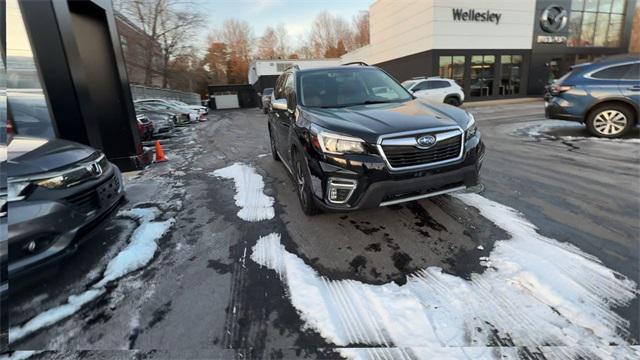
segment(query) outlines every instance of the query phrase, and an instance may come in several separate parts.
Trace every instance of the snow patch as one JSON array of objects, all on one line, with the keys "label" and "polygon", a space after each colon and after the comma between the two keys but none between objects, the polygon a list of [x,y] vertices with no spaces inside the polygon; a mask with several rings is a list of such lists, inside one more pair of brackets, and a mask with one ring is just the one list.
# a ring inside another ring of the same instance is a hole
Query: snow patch
[{"label": "snow patch", "polygon": [[67,303],[50,309],[44,312],[39,314],[20,327],[11,328],[9,332],[9,342],[15,342],[40,329],[51,325],[61,320],[74,314],[83,306],[99,297],[106,291],[104,287],[101,288],[88,290],[78,295],[72,295],[67,298]]},{"label": "snow patch", "polygon": [[128,210],[120,211],[117,215],[133,218],[140,222],[139,226],[134,230],[130,243],[108,263],[101,280],[88,290],[78,295],[70,295],[65,304],[50,309],[39,314],[21,326],[14,327],[9,330],[9,342],[15,342],[34,332],[51,325],[74,314],[86,304],[94,300],[106,292],[105,284],[124,276],[147,265],[152,259],[157,249],[157,242],[175,222],[173,218],[168,220],[157,222],[153,220],[160,215],[160,209],[154,208],[135,208]]},{"label": "snow patch", "polygon": [[586,126],[576,122],[556,120],[544,120],[518,130],[519,131],[533,138],[540,137],[548,138],[554,140],[577,141],[589,141],[615,143],[640,143],[640,139],[636,138],[616,138],[612,139],[604,138],[600,138],[593,136],[559,136],[547,133],[550,131],[561,128],[567,129],[584,130]]},{"label": "snow patch", "polygon": [[485,347],[498,337],[518,346],[604,346],[613,343],[627,346],[628,322],[613,311],[613,307],[628,305],[637,293],[635,283],[601,264],[599,260],[572,245],[539,235],[535,226],[517,211],[476,194],[460,194],[455,197],[480,211],[482,215],[512,235],[510,240],[497,240],[490,255],[481,262],[488,267],[482,274],[473,274],[469,280],[447,274],[436,266],[421,270],[408,277],[406,284],[399,286],[394,283],[371,285],[352,280],[333,280],[320,276],[299,257],[285,250],[277,233],[261,237],[253,248],[251,259],[261,265],[276,271],[285,284],[292,303],[309,329],[315,329],[326,339],[340,346],[358,345],[412,347]]},{"label": "snow patch", "polygon": [[238,212],[238,217],[246,221],[254,222],[274,218],[273,198],[263,193],[264,186],[263,177],[256,173],[253,167],[245,164],[235,163],[232,165],[215,171],[208,174],[218,177],[234,180],[236,190],[236,194],[234,197],[236,205],[241,208]]},{"label": "snow patch", "polygon": [[176,219],[171,219],[160,222],[142,222],[134,232],[131,241],[124,250],[123,250],[113,259],[109,262],[101,280],[96,286],[100,287],[105,285],[109,282],[119,278],[129,273],[141,268],[151,261],[158,247],[156,241],[162,237],[174,223]]},{"label": "snow patch", "polygon": [[33,356],[42,352],[43,351],[22,350],[18,350],[8,355],[7,354],[0,356],[0,360],[24,360],[28,359]]}]

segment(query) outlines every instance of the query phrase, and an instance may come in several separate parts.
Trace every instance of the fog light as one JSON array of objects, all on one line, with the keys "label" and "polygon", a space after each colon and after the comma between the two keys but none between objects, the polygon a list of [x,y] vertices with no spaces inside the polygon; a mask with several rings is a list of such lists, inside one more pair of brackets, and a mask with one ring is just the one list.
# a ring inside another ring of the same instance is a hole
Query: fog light
[{"label": "fog light", "polygon": [[328,183],[328,198],[329,202],[337,204],[344,204],[349,200],[353,193],[358,183],[354,180],[346,179],[337,179],[331,178]]}]

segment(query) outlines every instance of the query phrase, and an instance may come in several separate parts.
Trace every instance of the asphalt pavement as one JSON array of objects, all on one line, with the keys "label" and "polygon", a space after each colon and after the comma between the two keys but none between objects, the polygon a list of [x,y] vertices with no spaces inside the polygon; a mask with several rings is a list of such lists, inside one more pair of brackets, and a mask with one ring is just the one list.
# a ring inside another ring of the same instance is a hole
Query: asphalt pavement
[{"label": "asphalt pavement", "polygon": [[[127,179],[127,208],[158,207],[163,219],[175,219],[172,229],[157,241],[158,249],[150,263],[107,285],[105,293],[64,318],[41,327],[28,336],[11,344],[10,349],[39,351],[31,358],[339,358],[349,356],[351,349],[366,349],[354,357],[418,358],[421,352],[412,345],[398,353],[373,354],[369,350],[384,347],[367,339],[342,343],[300,306],[293,274],[285,277],[252,257],[260,238],[276,233],[290,260],[329,282],[354,283],[387,289],[404,289],[421,270],[439,268],[448,276],[472,283],[484,272],[498,242],[515,235],[513,231],[458,198],[446,196],[428,200],[346,214],[325,214],[306,218],[299,209],[294,184],[285,167],[270,156],[266,116],[258,109],[211,111],[208,121],[181,129],[175,136],[162,140],[169,162],[154,165]],[[517,211],[542,238],[573,247],[561,247],[608,270],[634,287],[639,281],[640,148],[637,129],[625,140],[602,140],[590,138],[582,126],[545,120],[541,100],[518,103],[498,103],[487,106],[464,105],[476,117],[488,151],[481,174],[484,187],[482,197]],[[69,295],[81,293],[97,283],[107,263],[126,246],[139,223],[115,213],[104,225],[101,232],[58,267],[44,271],[43,277],[30,281],[11,297],[9,313],[11,327],[19,327],[42,312],[69,303]],[[251,166],[264,182],[264,194],[274,199],[275,216],[257,222],[239,218],[235,183],[212,173],[235,163]],[[637,346],[640,338],[638,297],[633,296],[627,301],[611,304],[609,317],[619,316],[615,331],[622,343],[588,344],[584,346]],[[482,356],[499,357],[501,347],[512,348],[515,357],[552,357],[543,343],[531,343],[497,330],[486,344],[465,343],[472,335],[462,335],[464,346],[491,349]],[[553,310],[571,320],[560,307]],[[405,345],[384,342],[391,348]],[[380,336],[393,331],[387,327]],[[607,349],[608,356],[618,350]]]}]

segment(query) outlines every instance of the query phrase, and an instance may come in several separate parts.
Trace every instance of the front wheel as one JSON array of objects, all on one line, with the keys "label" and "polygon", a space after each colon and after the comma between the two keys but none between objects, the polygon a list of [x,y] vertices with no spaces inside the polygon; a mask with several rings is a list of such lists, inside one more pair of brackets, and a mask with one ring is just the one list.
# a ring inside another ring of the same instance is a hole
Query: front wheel
[{"label": "front wheel", "polygon": [[586,122],[588,130],[595,136],[606,138],[616,138],[624,135],[631,130],[633,123],[633,116],[627,107],[617,104],[604,104],[594,109],[589,115]]},{"label": "front wheel", "polygon": [[300,205],[304,213],[308,216],[312,216],[318,214],[321,210],[316,206],[311,189],[310,178],[306,164],[298,152],[294,151],[292,155],[294,168],[294,175],[297,187],[297,192]]}]

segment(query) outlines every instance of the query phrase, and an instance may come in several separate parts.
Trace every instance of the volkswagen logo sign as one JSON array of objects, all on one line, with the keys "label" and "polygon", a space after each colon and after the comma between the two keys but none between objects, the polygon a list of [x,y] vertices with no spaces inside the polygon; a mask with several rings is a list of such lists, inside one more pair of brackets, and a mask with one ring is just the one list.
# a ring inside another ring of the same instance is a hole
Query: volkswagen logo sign
[{"label": "volkswagen logo sign", "polygon": [[436,137],[432,135],[425,135],[416,139],[416,141],[418,145],[418,147],[423,148],[429,148],[435,145],[437,141]]},{"label": "volkswagen logo sign", "polygon": [[98,177],[102,175],[103,170],[101,166],[96,162],[89,164],[88,171],[89,169],[90,173],[95,177]]},{"label": "volkswagen logo sign", "polygon": [[541,28],[548,33],[556,33],[562,30],[566,27],[568,20],[568,12],[562,7],[558,5],[550,5],[543,10],[541,14],[540,21]]}]

